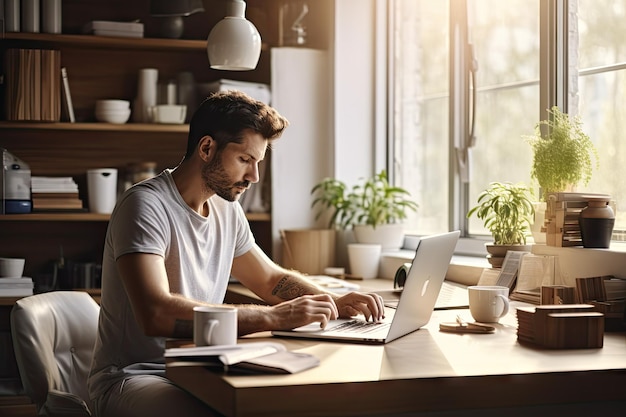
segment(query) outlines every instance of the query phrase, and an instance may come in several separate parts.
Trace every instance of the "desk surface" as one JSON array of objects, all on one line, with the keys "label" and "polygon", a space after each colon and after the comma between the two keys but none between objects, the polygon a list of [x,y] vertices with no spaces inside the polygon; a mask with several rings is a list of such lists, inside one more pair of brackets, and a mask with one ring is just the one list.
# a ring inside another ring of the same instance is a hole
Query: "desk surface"
[{"label": "desk surface", "polygon": [[[439,322],[454,321],[457,313],[468,321],[472,320],[468,310],[447,310],[435,311],[428,326],[383,346],[271,338],[282,343],[290,350],[313,354],[321,360],[321,366],[294,375],[234,376],[215,373],[199,367],[176,367],[174,362],[167,365],[167,377],[227,416],[343,416],[388,415],[392,413],[443,411],[601,401],[626,401],[626,335],[622,333],[605,333],[604,348],[577,350],[544,350],[521,345],[517,342],[515,308],[496,325],[495,334],[460,334],[439,332]],[[240,339],[241,343],[271,337],[267,332]],[[512,301],[513,306],[523,305]]]}]

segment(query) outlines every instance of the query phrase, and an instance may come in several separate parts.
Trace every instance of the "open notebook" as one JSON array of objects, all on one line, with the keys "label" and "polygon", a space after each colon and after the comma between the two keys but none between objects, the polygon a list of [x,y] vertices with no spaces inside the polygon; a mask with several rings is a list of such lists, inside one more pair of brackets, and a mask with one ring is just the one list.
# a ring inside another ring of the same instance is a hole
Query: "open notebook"
[{"label": "open notebook", "polygon": [[287,331],[272,331],[273,336],[290,337],[380,344],[389,342],[417,330],[429,321],[436,303],[451,259],[460,234],[459,230],[442,234],[428,236],[421,239],[416,250],[415,256],[398,303],[397,308],[385,308],[385,319],[379,323],[367,322],[362,318],[331,320],[325,329],[320,329],[319,322]]}]

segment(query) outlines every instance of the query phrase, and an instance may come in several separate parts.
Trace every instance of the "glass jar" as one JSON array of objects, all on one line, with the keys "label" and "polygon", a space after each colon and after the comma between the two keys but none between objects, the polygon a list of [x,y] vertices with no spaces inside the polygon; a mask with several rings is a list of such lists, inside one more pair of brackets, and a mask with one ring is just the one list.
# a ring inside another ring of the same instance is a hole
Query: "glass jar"
[{"label": "glass jar", "polygon": [[147,162],[134,163],[128,164],[126,172],[125,189],[129,188],[133,185],[144,180],[154,177],[156,175],[156,171],[157,163],[151,161]]}]

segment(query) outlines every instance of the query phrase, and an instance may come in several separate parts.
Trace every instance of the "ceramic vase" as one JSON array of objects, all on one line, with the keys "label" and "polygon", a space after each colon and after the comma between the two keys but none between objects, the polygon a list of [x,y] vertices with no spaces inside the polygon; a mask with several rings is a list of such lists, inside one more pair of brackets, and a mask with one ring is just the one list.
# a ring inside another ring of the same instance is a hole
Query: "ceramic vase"
[{"label": "ceramic vase", "polygon": [[133,107],[133,121],[141,123],[149,123],[152,121],[149,109],[157,104],[157,92],[158,88],[157,84],[158,80],[158,70],[153,68],[144,68],[139,71],[137,94]]},{"label": "ceramic vase", "polygon": [[615,220],[615,216],[613,211],[609,204],[608,199],[599,199],[590,199],[587,206],[581,212],[579,216],[579,223],[583,246],[586,248],[609,248]]}]

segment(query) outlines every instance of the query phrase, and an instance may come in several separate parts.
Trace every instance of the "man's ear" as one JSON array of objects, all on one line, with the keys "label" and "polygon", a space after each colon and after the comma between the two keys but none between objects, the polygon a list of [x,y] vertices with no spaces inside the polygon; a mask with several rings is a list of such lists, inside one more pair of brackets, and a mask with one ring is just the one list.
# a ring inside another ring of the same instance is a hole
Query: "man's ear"
[{"label": "man's ear", "polygon": [[199,156],[204,162],[208,162],[213,156],[216,152],[216,144],[212,137],[207,135],[201,138],[198,144],[197,152]]}]

